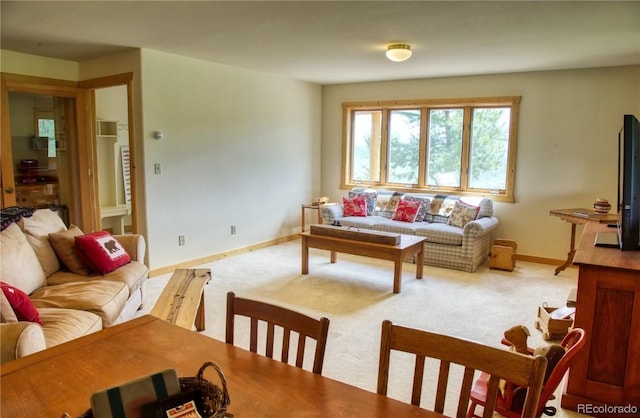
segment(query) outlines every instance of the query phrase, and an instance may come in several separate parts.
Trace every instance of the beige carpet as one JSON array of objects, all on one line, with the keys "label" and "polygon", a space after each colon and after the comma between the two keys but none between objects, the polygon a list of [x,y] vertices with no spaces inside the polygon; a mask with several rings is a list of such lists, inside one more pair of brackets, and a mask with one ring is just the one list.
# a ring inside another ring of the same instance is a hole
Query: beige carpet
[{"label": "beige carpet", "polygon": [[[563,306],[571,289],[576,286],[577,269],[569,269],[554,277],[554,266],[519,262],[514,272],[490,270],[486,262],[475,274],[426,266],[423,280],[415,279],[415,265],[405,262],[401,294],[392,294],[393,263],[338,253],[338,263],[330,264],[328,251],[310,250],[309,275],[300,274],[300,241],[296,240],[267,248],[223,259],[200,267],[211,267],[213,279],[205,289],[206,329],[203,334],[224,341],[226,293],[232,290],[239,296],[263,300],[294,309],[315,317],[327,316],[331,321],[323,375],[371,391],[376,391],[379,344],[381,323],[385,318],[401,325],[454,335],[500,347],[503,330],[521,323],[531,330],[529,345],[536,347],[546,343],[534,325],[538,307],[545,302],[552,306]],[[412,365],[409,360],[392,358],[389,396],[408,402],[410,398]],[[149,313],[170,274],[150,279],[147,284],[145,306],[140,314]],[[582,415],[560,409],[559,396],[549,404],[558,407],[558,417],[578,417]],[[421,406],[432,409],[433,404],[432,388],[426,387]]]}]

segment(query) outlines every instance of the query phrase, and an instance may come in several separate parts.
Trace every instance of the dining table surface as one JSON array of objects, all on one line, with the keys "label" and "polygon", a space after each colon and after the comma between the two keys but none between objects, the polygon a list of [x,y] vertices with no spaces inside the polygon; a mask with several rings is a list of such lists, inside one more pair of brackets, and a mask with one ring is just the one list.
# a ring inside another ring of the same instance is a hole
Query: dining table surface
[{"label": "dining table surface", "polygon": [[[90,398],[93,393],[173,367],[179,377],[194,377],[205,362],[214,362],[224,373],[231,401],[227,411],[236,418],[283,417],[350,417],[383,418],[396,417],[442,417],[434,412],[286,364],[169,323],[150,315],[146,315],[19,359],[3,363],[0,370],[0,417],[62,417],[65,412],[72,417],[78,417],[90,408]],[[221,386],[218,376],[212,369],[205,369],[204,378]]]}]

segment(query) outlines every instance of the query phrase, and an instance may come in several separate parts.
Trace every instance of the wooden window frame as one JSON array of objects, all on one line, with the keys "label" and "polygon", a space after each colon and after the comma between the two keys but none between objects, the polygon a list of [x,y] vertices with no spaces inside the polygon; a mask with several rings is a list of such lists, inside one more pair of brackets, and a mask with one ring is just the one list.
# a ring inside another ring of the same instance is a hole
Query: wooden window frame
[{"label": "wooden window frame", "polygon": [[[341,189],[347,190],[356,187],[382,188],[403,191],[457,195],[480,196],[490,196],[494,201],[514,202],[514,192],[515,172],[520,96],[502,96],[475,98],[376,101],[366,102],[346,102],[342,103],[343,125]],[[471,114],[474,108],[496,108],[505,107],[510,108],[509,140],[505,183],[506,187],[500,190],[484,189],[473,189],[468,186],[468,172],[470,164],[469,160],[471,141]],[[448,108],[464,108],[462,159],[460,178],[461,187],[431,186],[426,184],[429,119],[429,111],[435,109],[445,109]],[[390,110],[419,109],[421,113],[421,119],[419,153],[419,175],[417,184],[401,184],[388,182],[387,177],[388,141],[389,143],[388,126]],[[381,123],[382,139],[380,146],[380,181],[354,181],[352,175],[352,140],[353,116],[356,111],[382,111],[382,119]]]}]

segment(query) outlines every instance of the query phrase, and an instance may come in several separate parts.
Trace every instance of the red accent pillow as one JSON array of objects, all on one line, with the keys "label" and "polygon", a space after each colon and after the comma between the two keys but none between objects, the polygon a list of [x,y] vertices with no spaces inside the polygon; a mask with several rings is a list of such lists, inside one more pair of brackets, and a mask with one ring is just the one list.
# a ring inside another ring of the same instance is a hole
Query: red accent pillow
[{"label": "red accent pillow", "polygon": [[21,290],[1,281],[0,286],[4,294],[12,308],[18,320],[23,321],[35,322],[42,325],[39,313],[26,293]]},{"label": "red accent pillow", "polygon": [[351,198],[343,197],[344,212],[344,216],[354,216],[367,217],[367,205],[365,196],[359,196]]},{"label": "red accent pillow", "polygon": [[416,218],[422,202],[418,201],[412,201],[401,199],[393,215],[392,219],[395,220],[413,223]]},{"label": "red accent pillow", "polygon": [[106,231],[101,231],[93,233],[75,237],[75,243],[78,254],[93,270],[102,274],[106,274],[131,261],[130,256],[122,246],[111,234]]}]

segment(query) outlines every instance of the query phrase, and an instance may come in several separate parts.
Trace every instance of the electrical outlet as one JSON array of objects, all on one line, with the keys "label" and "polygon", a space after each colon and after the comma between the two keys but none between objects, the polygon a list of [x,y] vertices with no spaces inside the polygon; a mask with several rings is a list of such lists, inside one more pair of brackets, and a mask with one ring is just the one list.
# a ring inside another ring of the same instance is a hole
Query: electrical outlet
[{"label": "electrical outlet", "polygon": [[236,228],[236,226],[235,225],[231,225],[230,230],[231,228],[231,235],[235,235],[237,231]]},{"label": "electrical outlet", "polygon": [[179,235],[178,238],[178,242],[179,246],[184,246],[185,244],[185,239],[184,235]]},{"label": "electrical outlet", "polygon": [[161,173],[161,164],[159,163],[155,163],[154,166],[154,174],[156,175],[160,175]]}]

